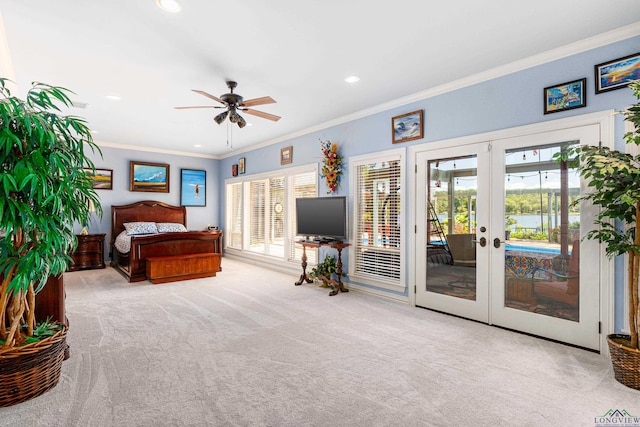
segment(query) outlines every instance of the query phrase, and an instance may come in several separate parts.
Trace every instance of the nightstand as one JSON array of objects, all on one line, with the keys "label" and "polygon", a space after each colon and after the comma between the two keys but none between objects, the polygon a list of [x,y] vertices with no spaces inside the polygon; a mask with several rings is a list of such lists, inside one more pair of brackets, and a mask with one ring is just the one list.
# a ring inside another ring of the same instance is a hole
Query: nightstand
[{"label": "nightstand", "polygon": [[104,260],[104,246],[105,234],[89,234],[87,235],[77,235],[78,243],[76,250],[70,255],[75,263],[69,263],[68,271],[74,271],[88,269],[101,269],[106,267]]}]

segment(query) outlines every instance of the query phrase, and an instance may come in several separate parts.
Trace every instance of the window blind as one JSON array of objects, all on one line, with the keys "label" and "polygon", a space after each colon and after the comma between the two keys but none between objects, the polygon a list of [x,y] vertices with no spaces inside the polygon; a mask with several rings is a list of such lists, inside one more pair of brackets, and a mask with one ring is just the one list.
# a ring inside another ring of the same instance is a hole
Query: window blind
[{"label": "window blind", "polygon": [[355,225],[355,273],[375,279],[395,283],[400,280],[401,266],[401,235],[400,231],[401,223],[401,170],[399,157],[393,157],[385,161],[356,163],[356,204],[354,221]]},{"label": "window blind", "polygon": [[227,224],[225,232],[225,237],[227,240],[227,246],[239,249],[242,249],[242,232],[243,226],[242,203],[242,183],[235,183],[227,186]]},{"label": "window blind", "polygon": [[[294,243],[302,237],[296,235],[296,204],[295,200],[298,198],[317,197],[317,181],[315,172],[308,173],[303,173],[290,176],[290,196],[288,205],[289,219],[289,231],[288,236],[291,243],[288,258],[289,261],[301,261],[302,255],[302,246]],[[306,252],[308,263],[317,264],[317,249],[307,249]]]}]

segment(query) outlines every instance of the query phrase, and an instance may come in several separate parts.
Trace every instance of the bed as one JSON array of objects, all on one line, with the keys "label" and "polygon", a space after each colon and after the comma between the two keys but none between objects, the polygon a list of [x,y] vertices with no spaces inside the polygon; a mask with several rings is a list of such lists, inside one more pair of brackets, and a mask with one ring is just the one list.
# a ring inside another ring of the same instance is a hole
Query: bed
[{"label": "bed", "polygon": [[125,205],[112,205],[111,210],[111,266],[121,273],[130,282],[149,280],[155,283],[213,276],[221,270],[221,231],[195,231],[169,232],[154,234],[134,234],[130,236],[130,245],[128,253],[116,246],[116,238],[128,233],[126,229],[134,223],[179,224],[186,230],[187,219],[185,206],[174,206],[161,202],[148,200]]}]

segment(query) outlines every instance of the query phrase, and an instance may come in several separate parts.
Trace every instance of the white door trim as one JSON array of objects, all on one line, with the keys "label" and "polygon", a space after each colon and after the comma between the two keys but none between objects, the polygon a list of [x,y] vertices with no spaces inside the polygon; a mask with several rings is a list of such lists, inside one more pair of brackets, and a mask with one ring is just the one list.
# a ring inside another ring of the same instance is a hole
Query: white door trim
[{"label": "white door trim", "polygon": [[[417,225],[416,202],[418,186],[417,179],[417,155],[422,152],[508,138],[524,136],[582,126],[596,124],[600,127],[600,140],[603,146],[614,148],[615,142],[614,109],[599,112],[516,127],[495,131],[415,145],[408,148],[408,170],[411,176],[408,180],[408,193],[414,197],[408,197],[409,227],[415,230]],[[601,246],[600,287],[600,321],[602,325],[600,339],[601,354],[608,355],[606,336],[614,332],[614,321],[615,311],[613,305],[615,300],[614,261],[609,259]],[[415,232],[409,234],[407,241],[409,258],[408,263],[408,290],[409,304],[415,307],[416,265],[417,261],[415,248],[417,236]]]}]

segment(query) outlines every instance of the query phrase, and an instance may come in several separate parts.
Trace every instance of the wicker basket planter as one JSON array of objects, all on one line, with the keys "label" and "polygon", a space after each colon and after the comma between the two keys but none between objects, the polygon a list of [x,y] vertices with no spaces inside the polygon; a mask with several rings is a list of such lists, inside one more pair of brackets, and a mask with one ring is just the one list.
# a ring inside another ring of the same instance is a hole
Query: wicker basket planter
[{"label": "wicker basket planter", "polygon": [[628,387],[635,389],[640,390],[640,350],[634,349],[627,346],[629,342],[629,336],[625,335],[614,334],[607,337],[615,378],[619,382]]},{"label": "wicker basket planter", "polygon": [[0,407],[6,407],[21,403],[44,393],[57,385],[59,379],[66,346],[67,326],[63,325],[62,329],[52,336],[48,338],[32,344],[0,350]]}]

